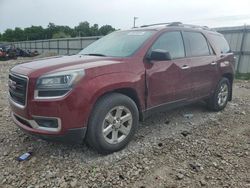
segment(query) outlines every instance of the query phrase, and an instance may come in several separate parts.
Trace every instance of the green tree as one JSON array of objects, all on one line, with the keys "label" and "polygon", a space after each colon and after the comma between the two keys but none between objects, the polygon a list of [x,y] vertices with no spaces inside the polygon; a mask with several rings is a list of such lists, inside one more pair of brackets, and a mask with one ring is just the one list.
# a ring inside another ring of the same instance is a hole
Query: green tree
[{"label": "green tree", "polygon": [[91,36],[98,36],[99,34],[99,28],[98,24],[94,24],[90,29]]},{"label": "green tree", "polygon": [[14,33],[12,29],[9,29],[5,30],[5,31],[2,36],[2,40],[5,41],[13,42],[14,40]]},{"label": "green tree", "polygon": [[105,25],[101,27],[100,27],[99,31],[100,35],[106,35],[114,31],[115,31],[115,27],[114,29],[113,27],[109,25]]},{"label": "green tree", "polygon": [[13,32],[14,37],[14,41],[22,41],[26,39],[24,33],[24,31],[20,28],[16,27],[14,31]]},{"label": "green tree", "polygon": [[112,26],[108,25],[105,25],[99,28],[98,24],[93,24],[95,25],[90,26],[89,22],[85,21],[86,22],[80,22],[77,27],[71,28],[68,26],[64,26],[56,25],[53,23],[49,23],[47,27],[45,29],[41,26],[33,26],[22,29],[17,27],[13,30],[14,29],[7,29],[4,33],[0,34],[0,40],[4,41],[8,41],[10,42],[15,41],[32,40],[47,39],[56,38],[69,37],[73,37],[82,36],[80,37],[90,36],[105,35],[115,30]]},{"label": "green tree", "polygon": [[68,26],[57,26],[59,32],[63,32],[64,33],[70,37],[74,35],[74,29],[73,29]]},{"label": "green tree", "polygon": [[53,39],[62,38],[70,38],[71,36],[62,31],[57,32],[59,33],[54,33],[52,37]]},{"label": "green tree", "polygon": [[44,39],[44,29],[40,26],[30,26],[32,27],[25,28],[24,31],[24,35],[27,41],[28,40],[35,40]]},{"label": "green tree", "polygon": [[52,37],[56,34],[57,35],[59,35],[57,34],[61,32],[64,33],[68,36],[71,37],[75,35],[74,29],[73,29],[68,26],[60,26],[56,25],[53,23],[49,23],[48,27],[44,30],[46,30],[45,33],[45,38],[49,38],[47,39],[54,38]]},{"label": "green tree", "polygon": [[58,33],[59,31],[57,27],[54,23],[49,23],[46,29],[45,28],[44,37],[46,39],[51,39],[54,33]]},{"label": "green tree", "polygon": [[78,26],[75,27],[75,30],[77,34],[77,36],[83,37],[86,36],[91,36],[91,33],[89,24],[86,20],[85,22],[80,22]]}]

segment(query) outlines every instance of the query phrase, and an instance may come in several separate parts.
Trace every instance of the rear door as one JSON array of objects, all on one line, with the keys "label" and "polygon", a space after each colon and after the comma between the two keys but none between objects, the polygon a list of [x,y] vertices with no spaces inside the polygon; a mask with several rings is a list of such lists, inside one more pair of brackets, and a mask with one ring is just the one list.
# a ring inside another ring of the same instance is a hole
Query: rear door
[{"label": "rear door", "polygon": [[180,31],[169,31],[162,34],[154,43],[148,53],[153,50],[158,49],[164,50],[169,52],[173,60],[163,61],[155,61],[150,63],[146,63],[146,78],[148,94],[147,103],[149,108],[159,106],[165,104],[172,103],[180,101],[185,101],[190,97],[191,91],[191,84],[190,69],[188,69],[187,61],[185,57],[184,42]]},{"label": "rear door", "polygon": [[191,68],[191,75],[190,73],[191,78],[193,93],[193,98],[201,98],[210,95],[217,79],[218,75],[218,68],[216,60],[216,56],[213,50],[205,37],[202,33],[198,32],[188,31],[184,31],[183,34],[185,45],[187,50],[186,51],[188,59],[187,60]]}]

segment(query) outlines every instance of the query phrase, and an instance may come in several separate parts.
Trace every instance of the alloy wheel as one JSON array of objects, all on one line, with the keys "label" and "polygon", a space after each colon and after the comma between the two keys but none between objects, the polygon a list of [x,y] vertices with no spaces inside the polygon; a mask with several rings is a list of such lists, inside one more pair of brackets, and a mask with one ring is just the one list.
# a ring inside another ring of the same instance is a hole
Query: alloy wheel
[{"label": "alloy wheel", "polygon": [[116,144],[122,142],[129,134],[132,126],[133,120],[132,115],[129,109],[124,106],[116,106],[109,111],[105,117],[102,127],[102,133],[105,140],[110,144]]}]

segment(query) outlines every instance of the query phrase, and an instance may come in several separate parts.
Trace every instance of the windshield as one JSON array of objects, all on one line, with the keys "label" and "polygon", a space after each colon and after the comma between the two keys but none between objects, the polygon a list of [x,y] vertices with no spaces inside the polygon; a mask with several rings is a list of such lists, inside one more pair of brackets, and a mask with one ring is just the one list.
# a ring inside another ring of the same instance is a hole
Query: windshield
[{"label": "windshield", "polygon": [[81,51],[80,50],[79,54],[87,55],[102,56],[123,57],[127,57],[133,55],[142,45],[153,33],[155,31],[117,31],[119,32],[114,32],[98,40],[91,44]]}]

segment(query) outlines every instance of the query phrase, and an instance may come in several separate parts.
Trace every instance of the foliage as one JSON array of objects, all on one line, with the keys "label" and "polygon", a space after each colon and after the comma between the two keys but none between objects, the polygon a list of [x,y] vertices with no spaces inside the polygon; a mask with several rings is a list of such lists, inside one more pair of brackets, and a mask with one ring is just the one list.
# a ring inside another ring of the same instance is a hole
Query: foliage
[{"label": "foliage", "polygon": [[71,36],[62,31],[60,31],[58,32],[53,34],[52,38],[54,39],[61,38],[67,38],[71,37]]},{"label": "foliage", "polygon": [[44,33],[44,29],[40,26],[32,26],[28,28],[25,28],[24,31],[25,32],[23,32],[27,40],[32,40],[43,39],[45,38]]},{"label": "foliage", "polygon": [[16,41],[35,40],[50,39],[55,38],[76,37],[96,36],[101,35],[105,35],[116,30],[110,25],[106,25],[102,26],[99,28],[98,24],[90,25],[89,22],[85,21],[86,22],[81,22],[76,26],[73,28],[68,27],[70,26],[64,26],[56,25],[53,23],[49,23],[47,27],[45,29],[41,26],[33,26],[22,29],[18,27],[14,29],[6,29],[4,33],[0,34],[0,41],[12,42]]},{"label": "foliage", "polygon": [[235,77],[236,79],[245,80],[250,80],[250,73],[236,73]]},{"label": "foliage", "polygon": [[114,31],[116,29],[112,28],[113,27],[109,25],[106,25],[102,26],[99,30],[99,34],[101,35],[105,35],[109,34],[109,33]]},{"label": "foliage", "polygon": [[76,31],[78,36],[82,37],[87,36],[91,36],[91,34],[90,27],[88,22],[80,22],[78,26],[75,27],[75,31]]}]

